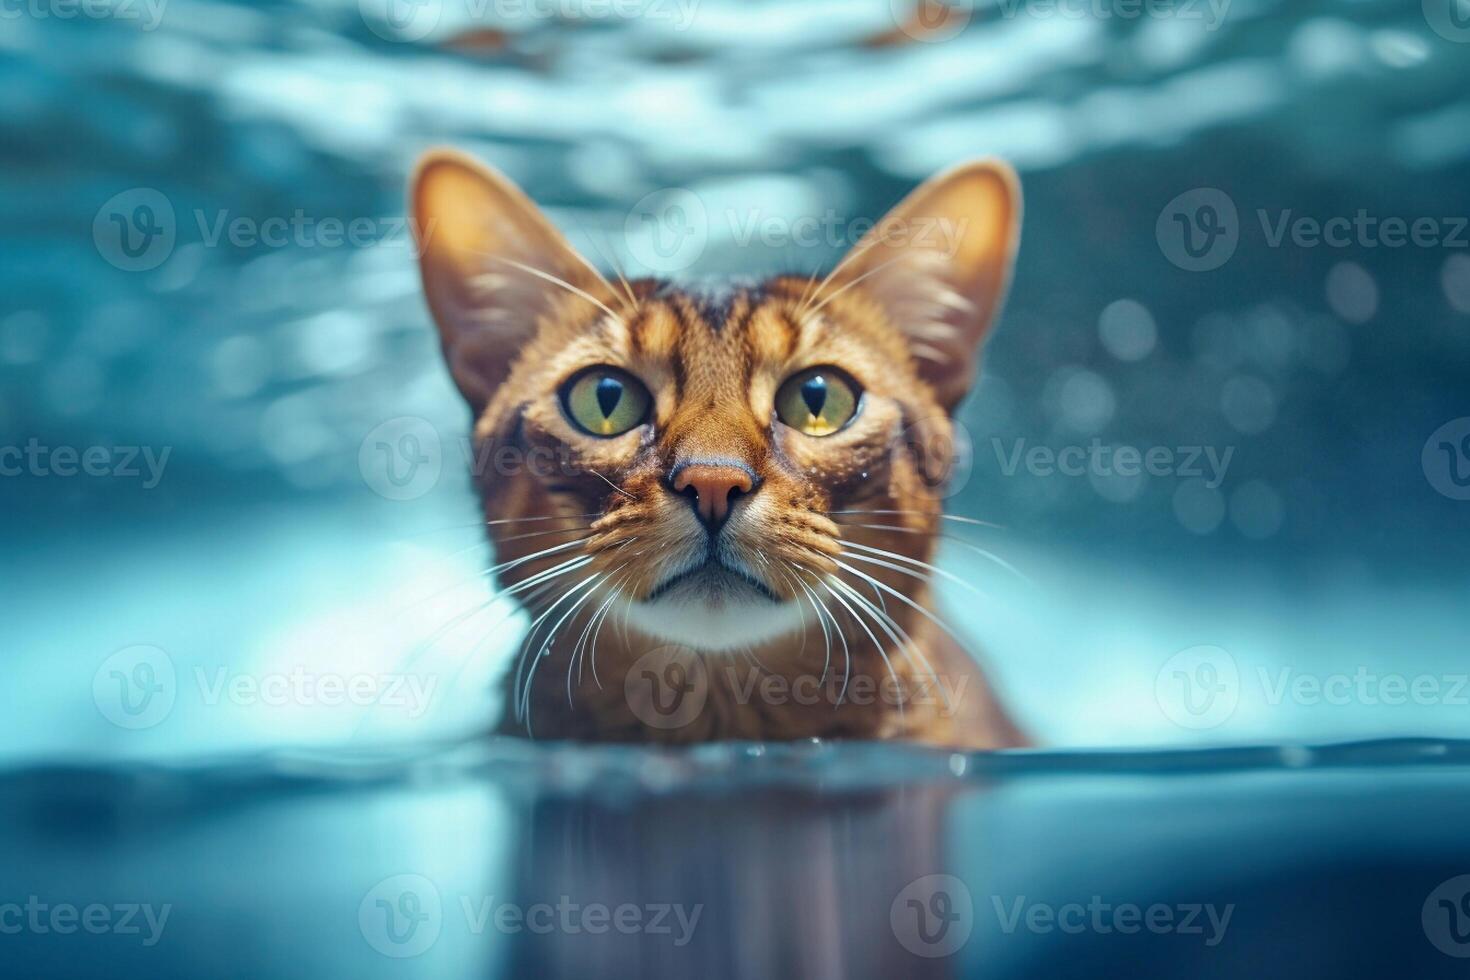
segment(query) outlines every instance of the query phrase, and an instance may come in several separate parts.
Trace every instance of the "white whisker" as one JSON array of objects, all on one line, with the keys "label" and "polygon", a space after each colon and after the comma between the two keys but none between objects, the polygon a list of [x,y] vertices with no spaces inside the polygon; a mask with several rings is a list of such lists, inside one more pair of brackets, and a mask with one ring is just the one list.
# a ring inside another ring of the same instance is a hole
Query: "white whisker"
[{"label": "white whisker", "polygon": [[584,290],[556,276],[520,262],[501,256],[490,255],[490,259],[504,263],[543,280],[558,286],[596,306],[614,320],[620,323],[624,323],[623,318],[601,301]]}]

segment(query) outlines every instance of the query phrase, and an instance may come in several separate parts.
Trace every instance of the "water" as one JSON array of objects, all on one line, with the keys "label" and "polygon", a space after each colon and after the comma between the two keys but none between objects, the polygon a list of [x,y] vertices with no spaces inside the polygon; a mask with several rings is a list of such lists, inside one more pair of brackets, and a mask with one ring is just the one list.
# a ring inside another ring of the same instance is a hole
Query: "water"
[{"label": "water", "polygon": [[[895,44],[889,3],[656,3],[644,16],[552,18],[490,6],[496,29],[474,52],[448,50],[470,12],[447,0],[411,8],[439,17],[393,31],[383,3],[168,1],[63,17],[42,3],[0,20],[0,445],[44,454],[0,481],[0,605],[7,627],[0,804],[8,814],[0,900],[173,904],[161,942],[28,930],[2,938],[15,975],[423,975],[888,973],[1435,976],[1459,964],[1430,893],[1463,870],[1463,747],[1424,740],[1470,737],[1463,632],[1470,509],[1437,455],[1436,433],[1470,413],[1470,255],[1459,220],[1470,212],[1470,49],[1435,3],[1233,0],[1215,17],[1048,15],[1040,5],[986,5],[950,40]],[[469,422],[440,365],[403,224],[403,183],[418,152],[440,142],[470,149],[521,182],[588,255],[643,272],[651,259],[644,196],[672,186],[694,191],[705,216],[693,274],[817,269],[924,175],[971,155],[1005,155],[1023,172],[1028,212],[1013,294],[962,422],[975,452],[958,474],[949,510],[1000,526],[958,529],[941,562],[991,598],[947,590],[947,614],[984,649],[1004,693],[1048,752],[978,759],[885,746],[715,747],[681,755],[482,741],[499,705],[494,685],[522,621],[498,607],[408,658],[439,627],[486,597],[488,565],[462,451]],[[582,901],[704,904],[694,938],[468,930],[460,900],[552,901],[564,893]],[[1097,895],[1116,903],[1236,903],[1226,938],[1002,929],[993,901],[1060,906]],[[902,888],[928,874],[954,874],[973,896],[973,935],[954,955],[927,961],[905,950],[889,913]],[[428,878],[443,900],[438,940],[415,957],[373,932],[371,889],[400,873]],[[315,678],[411,675],[433,691],[405,705],[222,693],[303,673]],[[377,426],[408,416],[433,432],[435,477],[410,499],[392,499],[370,450]],[[1167,450],[1168,473],[1136,476],[1093,466],[1075,477],[1011,460],[1091,446]],[[1201,272],[1171,236],[1171,209],[1221,201],[1235,210],[1232,252],[1209,251]],[[1354,230],[1343,246],[1314,242],[1293,223],[1359,216],[1433,221],[1434,242],[1393,246]],[[132,715],[125,682],[144,659],[173,692]],[[57,475],[55,448],[107,450],[106,475]],[[135,257],[117,237],[144,205],[161,222]],[[967,546],[993,549],[1027,576],[1006,574]],[[1297,745],[1390,739],[1308,752]]]},{"label": "water", "polygon": [[[885,746],[713,746],[684,753],[478,743],[406,753],[286,754],[178,766],[50,767],[0,778],[0,806],[11,829],[1,849],[10,893],[44,895],[52,905],[144,906],[137,934],[63,935],[33,929],[5,939],[8,965],[15,975],[262,976],[973,976],[1460,976],[1450,924],[1430,893],[1466,866],[1465,743],[1402,741],[1284,750],[1269,747],[1187,752],[969,756]],[[950,917],[950,932],[912,918],[914,898]]]}]

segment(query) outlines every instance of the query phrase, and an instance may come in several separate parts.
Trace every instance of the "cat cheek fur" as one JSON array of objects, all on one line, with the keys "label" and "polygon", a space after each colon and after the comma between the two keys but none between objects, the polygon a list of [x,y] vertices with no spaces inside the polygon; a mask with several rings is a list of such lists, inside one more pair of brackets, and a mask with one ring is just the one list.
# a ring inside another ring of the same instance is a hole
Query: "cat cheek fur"
[{"label": "cat cheek fur", "polygon": [[[927,581],[913,570],[933,559],[951,431],[949,412],[963,394],[1007,279],[1020,218],[1014,177],[997,163],[968,164],[921,186],[881,222],[952,220],[956,246],[950,253],[898,249],[903,236],[865,238],[825,281],[790,276],[711,291],[646,279],[612,286],[585,262],[513,183],[455,153],[431,153],[416,174],[413,198],[426,292],[452,373],[476,415],[477,481],[496,554],[498,587],[513,592],[536,623],[507,677],[506,732],[570,738],[685,742],[711,738],[898,737],[976,749],[1025,742],[965,652],[908,607],[933,607]],[[707,710],[690,724],[668,729],[646,724],[623,695],[624,680],[649,650],[670,642],[666,629],[708,655],[751,647],[765,668],[789,675],[826,673],[818,624],[830,659],[840,636],[844,676],[919,685],[927,668],[970,683],[964,710],[953,715],[881,703],[800,705],[741,702],[712,679]],[[623,435],[601,439],[576,430],[562,412],[558,391],[580,368],[608,364],[638,377],[653,396],[651,419]],[[828,363],[852,375],[866,392],[851,424],[825,437],[805,436],[774,419],[775,390],[795,371]],[[675,488],[671,475],[687,464],[750,475],[749,487],[729,487],[729,515],[716,533],[701,523],[688,488]],[[717,583],[670,614],[651,594],[691,571],[709,571]],[[884,649],[881,617],[912,640],[914,649]],[[622,623],[603,632],[610,609]]]}]

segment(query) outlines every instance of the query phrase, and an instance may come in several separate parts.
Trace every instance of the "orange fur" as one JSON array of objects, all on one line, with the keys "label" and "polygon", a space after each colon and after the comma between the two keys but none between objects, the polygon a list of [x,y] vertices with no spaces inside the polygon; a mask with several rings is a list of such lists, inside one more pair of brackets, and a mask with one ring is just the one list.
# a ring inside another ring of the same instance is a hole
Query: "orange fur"
[{"label": "orange fur", "polygon": [[[454,376],[476,412],[477,457],[556,460],[551,466],[489,467],[477,477],[505,589],[515,589],[538,625],[507,680],[506,732],[591,740],[692,742],[712,739],[901,738],[948,746],[990,748],[1025,744],[971,657],[939,626],[922,563],[931,562],[940,525],[943,461],[932,453],[950,437],[949,413],[970,382],[976,352],[1005,290],[1020,215],[1015,178],[1000,164],[977,164],[945,174],[916,191],[821,284],[789,276],[725,292],[718,301],[651,279],[614,290],[586,264],[507,180],[457,155],[439,151],[422,163],[413,190],[426,290]],[[570,422],[558,393],[581,369],[611,364],[641,381],[653,398],[648,420],[619,436],[592,437]],[[817,438],[788,427],[775,416],[776,391],[796,371],[835,365],[861,387],[861,408],[843,429]],[[629,685],[653,650],[701,692],[703,708],[676,726],[653,725]],[[718,532],[707,530],[670,477],[681,465],[709,464],[752,474]],[[965,223],[952,254],[880,234],[886,228],[936,216]],[[723,585],[663,613],[658,591],[685,569],[708,575]],[[671,642],[659,616],[677,616],[697,635]],[[745,648],[713,632],[748,627],[758,639]],[[790,627],[768,637],[757,628],[778,615]],[[936,676],[952,696],[948,704],[933,691]],[[886,697],[856,696],[881,687]]]}]

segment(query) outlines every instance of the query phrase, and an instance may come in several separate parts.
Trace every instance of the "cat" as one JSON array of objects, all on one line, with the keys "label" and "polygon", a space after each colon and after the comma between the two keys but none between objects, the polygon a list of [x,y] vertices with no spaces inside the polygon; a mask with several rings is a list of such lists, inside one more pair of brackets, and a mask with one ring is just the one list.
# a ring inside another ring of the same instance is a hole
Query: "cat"
[{"label": "cat", "polygon": [[423,284],[450,374],[473,414],[476,460],[521,459],[526,465],[475,467],[500,587],[524,606],[534,623],[506,677],[503,732],[555,739],[679,743],[715,740],[896,739],[968,750],[1028,745],[979,667],[935,609],[930,583],[955,409],[972,383],[983,342],[1006,291],[1019,238],[1021,199],[1018,179],[1006,164],[986,159],[957,167],[922,183],[864,236],[826,278],[782,274],[754,285],[694,288],[655,278],[610,282],[576,252],[529,198],[506,177],[453,150],[426,153],[412,176],[409,198]]}]

